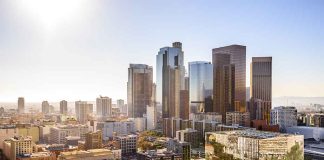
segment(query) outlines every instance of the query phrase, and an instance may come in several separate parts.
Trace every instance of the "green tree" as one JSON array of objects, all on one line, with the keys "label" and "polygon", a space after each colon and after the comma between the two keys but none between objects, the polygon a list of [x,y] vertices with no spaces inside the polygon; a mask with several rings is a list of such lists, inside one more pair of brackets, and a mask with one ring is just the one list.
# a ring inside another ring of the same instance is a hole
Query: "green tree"
[{"label": "green tree", "polygon": [[290,152],[288,152],[285,158],[285,160],[304,160],[303,153],[303,152],[300,147],[300,145],[296,142],[294,146],[292,146]]}]

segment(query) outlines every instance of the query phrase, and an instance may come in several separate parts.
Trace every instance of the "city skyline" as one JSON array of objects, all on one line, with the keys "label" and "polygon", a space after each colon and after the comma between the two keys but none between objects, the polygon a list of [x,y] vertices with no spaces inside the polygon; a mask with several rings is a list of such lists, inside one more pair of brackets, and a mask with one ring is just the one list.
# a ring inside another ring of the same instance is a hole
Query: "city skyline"
[{"label": "city skyline", "polygon": [[[254,56],[273,56],[273,97],[288,96],[323,97],[324,93],[323,75],[324,67],[321,63],[321,52],[324,48],[320,42],[324,34],[323,30],[324,24],[320,21],[324,14],[320,9],[324,2],[316,1],[310,4],[301,1],[293,2],[260,3],[228,2],[211,2],[207,5],[191,1],[186,4],[182,1],[172,2],[103,2],[95,1],[89,5],[87,1],[68,3],[62,11],[65,15],[55,15],[55,10],[63,1],[53,2],[52,8],[42,3],[27,5],[16,4],[17,1],[0,1],[0,8],[0,42],[0,102],[16,102],[18,97],[24,97],[26,102],[59,101],[64,99],[68,101],[87,100],[93,100],[100,95],[107,95],[114,100],[121,99],[127,100],[127,69],[130,63],[139,63],[153,66],[153,82],[156,82],[156,56],[160,48],[167,46],[176,41],[182,42],[184,54],[184,64],[188,73],[188,62],[195,61],[212,61],[212,49],[234,44],[247,46],[246,59],[246,87],[250,84],[250,69],[249,64]],[[148,9],[144,12],[139,5],[143,5]],[[291,7],[289,11],[284,11],[287,4]],[[158,6],[169,4],[168,9]],[[170,20],[170,25],[165,25],[165,20]],[[130,11],[126,13],[117,10],[125,10]],[[190,25],[192,21],[196,21],[194,25]],[[40,17],[41,12],[47,13]],[[175,10],[170,14],[168,10]],[[231,14],[231,10],[238,11]]]}]

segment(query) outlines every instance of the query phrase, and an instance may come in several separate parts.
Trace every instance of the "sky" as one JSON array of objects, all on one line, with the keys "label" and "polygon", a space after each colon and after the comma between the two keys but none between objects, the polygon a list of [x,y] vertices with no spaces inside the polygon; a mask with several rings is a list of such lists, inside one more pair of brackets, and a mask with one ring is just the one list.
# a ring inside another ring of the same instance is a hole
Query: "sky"
[{"label": "sky", "polygon": [[324,1],[318,0],[303,1],[299,0],[249,1],[241,0],[231,1],[205,0],[201,1],[191,0],[162,0],[158,1],[142,0],[48,0],[0,0],[0,102],[15,102],[19,96],[25,97],[25,102],[56,101],[64,99],[71,101],[80,100],[92,101],[100,95],[112,97],[114,100],[127,98],[127,80],[129,63],[143,63],[155,67],[155,59],[160,47],[170,46],[175,41],[182,41],[186,66],[189,61],[211,61],[213,48],[234,44],[247,45],[247,86],[249,86],[249,65],[252,56],[273,56],[273,97],[289,96],[319,97],[324,95]]}]

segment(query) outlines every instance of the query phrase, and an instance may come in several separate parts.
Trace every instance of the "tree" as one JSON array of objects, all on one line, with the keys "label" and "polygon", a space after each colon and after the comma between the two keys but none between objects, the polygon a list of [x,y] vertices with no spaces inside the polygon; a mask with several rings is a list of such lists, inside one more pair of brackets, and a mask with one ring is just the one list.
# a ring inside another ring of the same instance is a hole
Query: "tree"
[{"label": "tree", "polygon": [[285,160],[304,160],[303,153],[303,152],[300,147],[300,145],[296,142],[294,146],[292,146],[290,152],[288,152],[285,158]]}]

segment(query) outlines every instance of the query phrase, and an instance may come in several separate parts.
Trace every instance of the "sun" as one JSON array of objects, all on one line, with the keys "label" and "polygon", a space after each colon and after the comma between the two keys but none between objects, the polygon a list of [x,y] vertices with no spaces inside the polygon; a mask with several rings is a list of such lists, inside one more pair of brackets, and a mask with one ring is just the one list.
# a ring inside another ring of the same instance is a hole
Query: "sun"
[{"label": "sun", "polygon": [[65,22],[68,22],[73,19],[80,15],[84,6],[84,1],[86,0],[20,0],[19,3],[20,7],[28,14],[37,21],[41,23],[44,27],[45,28],[51,30],[55,29],[57,26],[61,25]]}]

